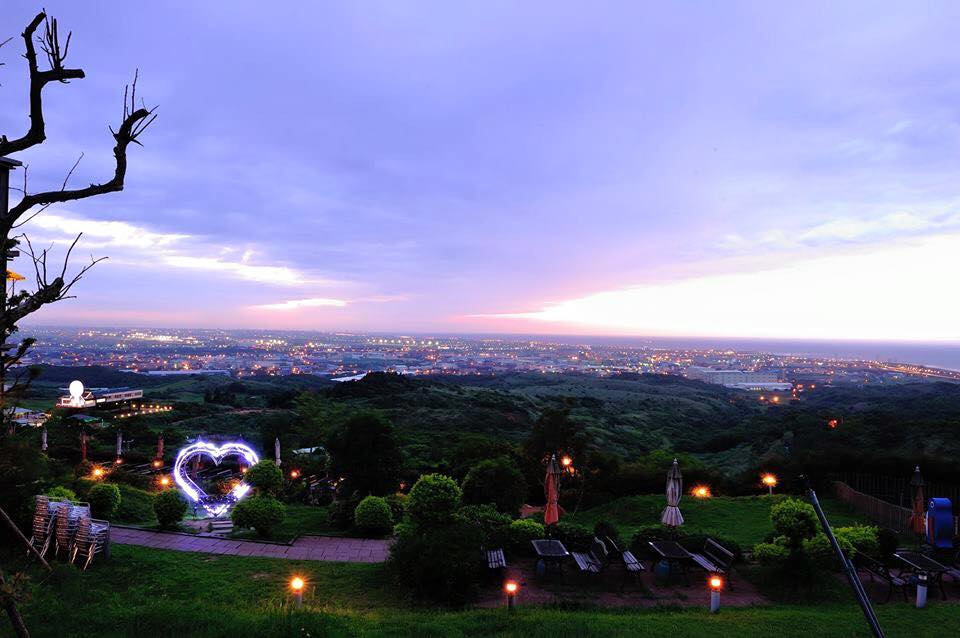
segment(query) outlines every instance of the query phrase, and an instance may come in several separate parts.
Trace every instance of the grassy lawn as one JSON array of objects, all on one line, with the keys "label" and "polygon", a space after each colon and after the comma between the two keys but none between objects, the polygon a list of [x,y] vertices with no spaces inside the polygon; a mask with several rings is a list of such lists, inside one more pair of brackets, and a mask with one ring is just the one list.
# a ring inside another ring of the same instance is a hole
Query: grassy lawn
[{"label": "grassy lawn", "polygon": [[[761,541],[773,530],[768,513],[774,501],[768,496],[751,497],[719,497],[703,500],[686,497],[682,499],[680,507],[685,520],[684,526],[687,531],[713,534],[737,541],[745,549]],[[565,520],[592,527],[599,519],[618,526],[624,539],[630,539],[638,527],[658,522],[665,504],[664,495],[645,495],[623,498],[595,508],[567,516]],[[867,522],[842,503],[832,499],[822,499],[822,504],[829,521],[835,527]]]},{"label": "grassy lawn", "polygon": [[[713,617],[701,609],[656,608],[644,610],[540,609],[520,607],[513,615],[502,609],[454,611],[403,606],[378,566],[213,556],[115,545],[112,561],[96,563],[86,574],[60,565],[52,576],[34,572],[31,600],[21,607],[33,636],[63,638],[78,636],[212,637],[399,636],[511,636],[534,637],[660,635],[683,637],[724,636],[759,638],[798,636],[838,637],[869,636],[855,605],[785,606],[725,609]],[[926,611],[902,604],[880,605],[877,610],[888,636],[942,636],[944,629],[957,621],[960,607],[934,601]],[[291,609],[285,594],[285,584],[292,574],[302,575],[309,583],[303,610]],[[0,618],[0,635],[8,635],[9,627]]]},{"label": "grassy lawn", "polygon": [[[351,531],[332,526],[328,520],[328,506],[313,506],[298,504],[289,504],[286,508],[286,512],[284,520],[274,531],[269,540],[288,542],[301,535],[349,536]],[[258,538],[253,530],[236,530],[232,536],[239,538]]]}]

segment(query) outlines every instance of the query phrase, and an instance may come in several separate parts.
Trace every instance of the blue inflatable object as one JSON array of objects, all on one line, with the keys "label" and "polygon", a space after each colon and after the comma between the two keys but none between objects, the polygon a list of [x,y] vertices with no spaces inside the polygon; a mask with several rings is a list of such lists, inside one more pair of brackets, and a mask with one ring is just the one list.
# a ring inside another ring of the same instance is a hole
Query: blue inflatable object
[{"label": "blue inflatable object", "polygon": [[931,498],[928,503],[926,518],[927,540],[934,548],[943,549],[951,549],[953,545],[953,537],[954,525],[951,500],[947,498]]}]

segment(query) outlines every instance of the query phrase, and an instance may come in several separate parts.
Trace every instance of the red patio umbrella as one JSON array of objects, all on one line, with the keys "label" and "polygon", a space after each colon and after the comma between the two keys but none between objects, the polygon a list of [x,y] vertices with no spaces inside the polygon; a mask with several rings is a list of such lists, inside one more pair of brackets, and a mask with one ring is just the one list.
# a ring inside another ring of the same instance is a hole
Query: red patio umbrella
[{"label": "red patio umbrella", "polygon": [[909,521],[909,527],[913,532],[919,536],[923,536],[926,532],[925,508],[926,502],[923,489],[924,480],[917,465],[915,471],[910,483],[915,489],[912,506],[912,512]]},{"label": "red patio umbrella", "polygon": [[555,455],[552,455],[547,470],[545,481],[545,488],[546,504],[544,510],[544,521],[547,526],[558,523],[560,515],[560,510],[558,502],[559,498],[559,482],[561,471]]}]

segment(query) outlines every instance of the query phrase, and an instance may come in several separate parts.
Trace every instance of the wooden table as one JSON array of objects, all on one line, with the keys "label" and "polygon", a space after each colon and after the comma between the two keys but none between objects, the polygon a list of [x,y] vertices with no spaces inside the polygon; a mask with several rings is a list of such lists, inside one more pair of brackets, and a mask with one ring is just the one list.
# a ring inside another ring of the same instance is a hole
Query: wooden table
[{"label": "wooden table", "polygon": [[906,566],[901,572],[901,576],[904,572],[916,575],[922,573],[926,573],[929,583],[936,583],[941,593],[942,600],[946,600],[947,598],[942,581],[943,575],[949,571],[948,567],[929,557],[919,552],[907,550],[894,552],[894,556]]},{"label": "wooden table", "polygon": [[552,571],[556,573],[562,573],[562,561],[569,556],[569,553],[561,541],[550,539],[540,539],[531,541],[533,547],[539,559],[544,565],[544,569],[545,573]]},{"label": "wooden table", "polygon": [[690,563],[692,559],[690,553],[677,543],[673,541],[650,541],[649,544],[654,553],[660,556],[661,561],[666,562],[669,570],[665,585],[669,583],[675,572],[677,572],[683,577],[685,584],[689,586],[689,579],[687,567]]}]

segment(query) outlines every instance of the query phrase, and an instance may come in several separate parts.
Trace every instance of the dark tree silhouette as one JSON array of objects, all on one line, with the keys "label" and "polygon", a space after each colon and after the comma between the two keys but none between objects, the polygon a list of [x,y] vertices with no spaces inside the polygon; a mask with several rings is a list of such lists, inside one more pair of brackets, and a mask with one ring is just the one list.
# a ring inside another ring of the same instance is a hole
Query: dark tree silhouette
[{"label": "dark tree silhouette", "polygon": [[[7,208],[8,192],[0,193],[0,261],[5,265],[23,244],[34,266],[35,288],[9,296],[4,285],[0,305],[3,311],[0,319],[0,404],[6,414],[18,389],[28,378],[25,372],[15,373],[14,369],[33,343],[30,339],[16,340],[17,322],[47,305],[70,297],[71,288],[100,260],[93,259],[74,273],[68,274],[70,258],[80,236],[73,241],[59,267],[48,267],[49,249],[35,251],[28,238],[17,231],[52,204],[88,198],[122,190],[127,169],[127,152],[130,144],[140,144],[139,138],[156,118],[155,108],[147,108],[137,100],[137,72],[132,83],[125,88],[121,121],[117,129],[110,128],[114,143],[115,169],[109,179],[80,188],[69,188],[69,181],[80,160],[73,165],[58,189],[35,192],[28,191],[27,168],[23,169],[22,187],[9,189],[21,193],[20,201]],[[72,33],[62,40],[57,20],[40,11],[27,26],[22,36],[29,77],[29,129],[17,138],[0,135],[0,156],[10,156],[41,144],[47,139],[43,108],[44,89],[51,84],[63,84],[86,77],[83,69],[66,67]],[[44,54],[46,65],[41,69],[37,48]]]},{"label": "dark tree silhouette", "polygon": [[[115,169],[109,179],[80,188],[69,188],[69,181],[83,156],[71,168],[58,189],[32,192],[28,188],[27,167],[23,168],[22,188],[10,188],[9,172],[22,164],[11,156],[44,143],[46,139],[43,98],[45,88],[52,84],[65,84],[85,77],[84,70],[66,66],[72,35],[71,31],[62,39],[57,20],[40,11],[21,33],[29,76],[28,106],[30,126],[23,134],[13,138],[0,134],[0,262],[3,266],[5,279],[0,296],[0,415],[8,427],[0,428],[0,437],[13,436],[12,415],[18,395],[24,390],[32,377],[32,371],[22,369],[19,364],[33,343],[32,339],[15,337],[18,323],[44,306],[71,297],[71,289],[100,259],[91,258],[90,262],[68,275],[70,257],[81,235],[72,242],[63,259],[62,265],[48,267],[49,249],[35,250],[26,235],[18,230],[53,204],[88,198],[122,190],[127,170],[127,151],[131,144],[140,144],[139,138],[157,117],[154,109],[137,102],[137,72],[132,83],[125,88],[121,121],[116,130],[109,128],[114,140]],[[0,601],[18,636],[24,638],[30,635],[16,607],[22,595],[23,574],[8,578],[0,571]],[[32,260],[35,280],[34,288],[8,295],[6,266],[11,258],[17,256],[22,245]],[[20,201],[9,206],[10,191],[20,191]],[[0,510],[3,519],[22,537],[19,531],[4,511]],[[42,67],[38,48],[46,60]],[[0,41],[1,48],[13,39]]]}]

